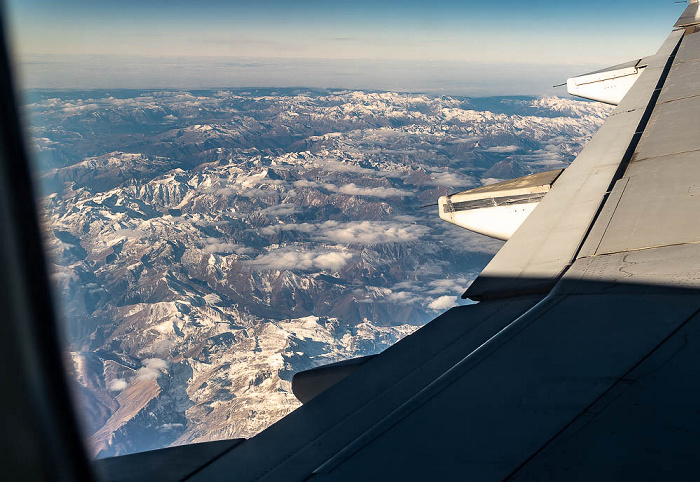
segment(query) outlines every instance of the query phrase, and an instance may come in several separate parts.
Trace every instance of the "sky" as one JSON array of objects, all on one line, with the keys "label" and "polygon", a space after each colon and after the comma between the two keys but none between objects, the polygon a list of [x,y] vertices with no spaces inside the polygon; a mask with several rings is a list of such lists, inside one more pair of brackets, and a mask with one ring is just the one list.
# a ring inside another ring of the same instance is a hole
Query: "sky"
[{"label": "sky", "polygon": [[208,1],[176,0],[10,0],[7,6],[18,67],[24,88],[132,88],[278,87],[291,86],[416,91],[470,95],[553,94],[552,84],[564,82],[565,77],[655,53],[685,6],[668,1],[575,1],[399,0],[305,0]]}]

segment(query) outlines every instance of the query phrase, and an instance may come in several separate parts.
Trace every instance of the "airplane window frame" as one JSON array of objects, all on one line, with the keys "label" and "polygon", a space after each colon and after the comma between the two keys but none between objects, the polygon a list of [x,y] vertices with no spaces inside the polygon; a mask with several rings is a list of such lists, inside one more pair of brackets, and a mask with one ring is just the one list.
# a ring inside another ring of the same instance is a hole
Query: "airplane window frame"
[{"label": "airplane window frame", "polygon": [[17,101],[18,97],[11,62],[5,11],[0,11],[0,153],[0,281],[0,302],[4,308],[4,318],[0,335],[0,370],[7,387],[2,399],[3,427],[0,449],[3,454],[3,473],[10,480],[93,480],[94,476],[79,428],[60,348],[60,335],[48,273],[29,159]]}]

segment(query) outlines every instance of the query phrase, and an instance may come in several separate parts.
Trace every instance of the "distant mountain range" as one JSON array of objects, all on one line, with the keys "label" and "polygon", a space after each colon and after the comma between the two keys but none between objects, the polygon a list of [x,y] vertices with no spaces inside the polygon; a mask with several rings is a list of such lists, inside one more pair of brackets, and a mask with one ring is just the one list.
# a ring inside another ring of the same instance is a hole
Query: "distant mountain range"
[{"label": "distant mountain range", "polygon": [[77,381],[75,385],[93,453],[107,456],[190,442],[252,436],[299,405],[289,388],[292,373],[321,364],[380,351],[458,302],[458,296],[502,244],[439,221],[435,204],[438,196],[502,179],[567,166],[611,110],[599,104],[556,98],[512,97],[477,99],[377,92],[250,89],[225,91],[151,91],[31,92],[26,105],[46,213],[45,232]]}]

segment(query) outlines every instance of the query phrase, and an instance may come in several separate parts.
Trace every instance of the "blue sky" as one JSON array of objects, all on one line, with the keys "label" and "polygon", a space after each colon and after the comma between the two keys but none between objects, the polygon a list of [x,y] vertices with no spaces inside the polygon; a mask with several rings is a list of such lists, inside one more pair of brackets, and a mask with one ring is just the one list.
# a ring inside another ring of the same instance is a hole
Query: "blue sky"
[{"label": "blue sky", "polygon": [[466,94],[547,93],[553,84],[584,69],[622,62],[655,52],[684,8],[671,2],[605,1],[481,1],[417,0],[293,1],[259,0],[254,2],[161,0],[108,2],[97,0],[10,0],[9,5],[14,41],[26,87],[199,87],[304,85],[314,87],[337,87],[416,90]]}]

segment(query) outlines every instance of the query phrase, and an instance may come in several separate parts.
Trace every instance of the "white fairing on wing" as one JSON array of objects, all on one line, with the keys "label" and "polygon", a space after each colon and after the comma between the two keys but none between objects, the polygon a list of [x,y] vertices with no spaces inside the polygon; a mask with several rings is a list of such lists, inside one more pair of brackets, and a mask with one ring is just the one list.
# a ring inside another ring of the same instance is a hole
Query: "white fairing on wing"
[{"label": "white fairing on wing", "polygon": [[567,90],[569,94],[580,97],[614,105],[618,105],[622,99],[632,87],[643,71],[646,66],[645,58],[637,60],[599,71],[568,79],[567,82]]},{"label": "white fairing on wing", "polygon": [[441,213],[441,218],[454,224],[474,232],[498,239],[504,240],[508,240],[537,206],[538,202],[520,204],[509,206],[500,206],[449,213],[449,218]]},{"label": "white fairing on wing", "polygon": [[563,170],[554,170],[530,175],[441,197],[438,201],[440,218],[446,221],[471,231],[502,240],[508,240],[530,215],[560,175]]}]

